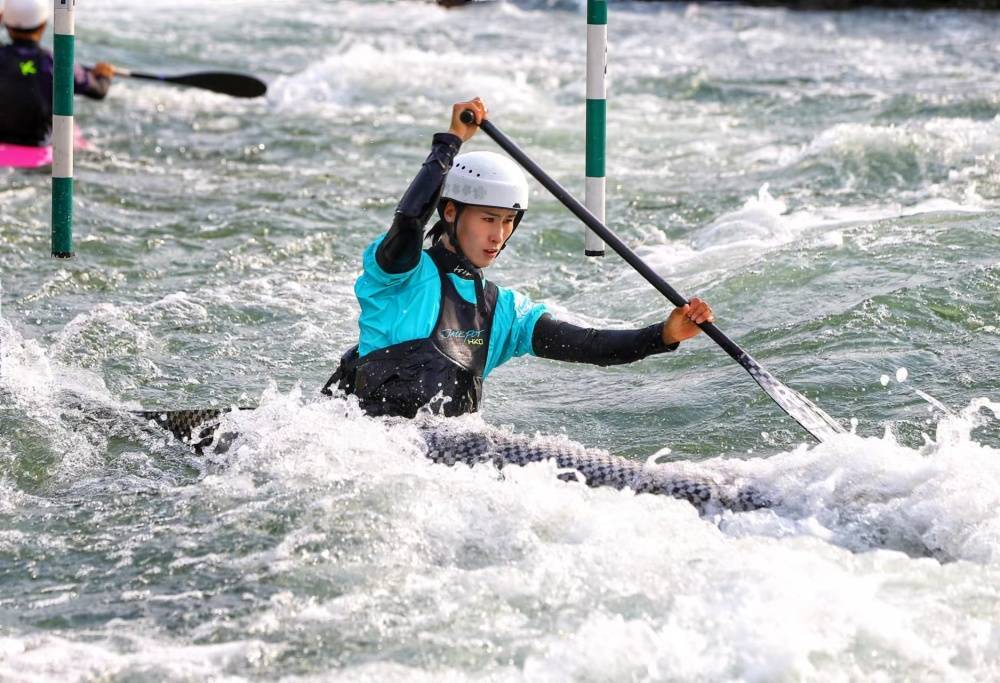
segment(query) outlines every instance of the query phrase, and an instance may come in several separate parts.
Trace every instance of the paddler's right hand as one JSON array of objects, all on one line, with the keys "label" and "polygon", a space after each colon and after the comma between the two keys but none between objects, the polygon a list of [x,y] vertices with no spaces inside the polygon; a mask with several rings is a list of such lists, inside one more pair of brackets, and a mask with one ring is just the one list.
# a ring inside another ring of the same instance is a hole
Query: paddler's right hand
[{"label": "paddler's right hand", "polygon": [[95,77],[102,78],[106,78],[110,79],[114,76],[115,72],[114,66],[112,64],[104,62],[97,62],[92,68],[92,72]]},{"label": "paddler's right hand", "polygon": [[[478,96],[470,101],[457,103],[453,105],[451,124],[449,132],[461,138],[463,142],[468,141],[475,133],[478,128],[478,124],[487,118],[487,113],[486,106]],[[466,124],[461,121],[461,113],[467,109],[473,111],[476,117],[476,124]]]},{"label": "paddler's right hand", "polygon": [[686,306],[675,308],[670,314],[664,324],[661,335],[663,344],[670,345],[689,339],[703,332],[699,326],[703,323],[714,323],[714,314],[709,304],[694,296]]}]

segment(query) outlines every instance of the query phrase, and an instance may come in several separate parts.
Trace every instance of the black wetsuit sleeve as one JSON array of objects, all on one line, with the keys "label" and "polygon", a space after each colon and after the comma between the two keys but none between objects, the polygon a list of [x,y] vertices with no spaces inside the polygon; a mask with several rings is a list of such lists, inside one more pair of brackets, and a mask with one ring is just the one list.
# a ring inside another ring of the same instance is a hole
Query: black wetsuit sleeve
[{"label": "black wetsuit sleeve", "polygon": [[462,141],[459,137],[450,133],[439,133],[434,135],[431,151],[397,207],[392,225],[376,252],[376,261],[385,273],[404,273],[414,268],[419,263],[423,239],[423,229],[436,208],[446,176],[452,165],[452,160],[461,147]]},{"label": "black wetsuit sleeve", "polygon": [[637,330],[599,330],[591,328],[584,328],[552,318],[550,314],[544,314],[535,324],[532,337],[533,352],[536,356],[563,361],[595,364],[603,366],[628,363],[659,353],[673,351],[678,347],[677,343],[669,345],[664,344],[661,338],[663,323],[659,323]]},{"label": "black wetsuit sleeve", "polygon": [[92,70],[78,65],[74,71],[74,93],[83,95],[90,98],[99,100],[104,99],[110,89],[111,79],[106,77],[99,77],[95,76]]}]

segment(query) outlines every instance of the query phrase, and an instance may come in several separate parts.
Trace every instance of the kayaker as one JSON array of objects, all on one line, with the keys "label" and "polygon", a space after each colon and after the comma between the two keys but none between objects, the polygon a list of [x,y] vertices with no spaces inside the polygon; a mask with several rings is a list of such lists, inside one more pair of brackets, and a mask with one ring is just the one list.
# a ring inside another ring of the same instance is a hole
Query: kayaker
[{"label": "kayaker", "polygon": [[[700,333],[697,323],[715,321],[709,304],[697,298],[671,312],[664,322],[636,330],[600,330],[583,328],[553,318],[542,304],[535,304],[520,293],[485,280],[482,271],[496,260],[528,208],[528,186],[522,170],[509,158],[492,152],[472,152],[456,156],[462,143],[472,138],[479,126],[461,122],[460,115],[466,108],[475,112],[477,125],[488,115],[484,103],[479,98],[453,105],[450,131],[434,135],[431,152],[400,202],[388,232],[367,246],[355,291],[361,307],[359,344],[349,349],[322,392],[331,395],[335,388],[355,396],[368,414],[413,417],[423,405],[448,416],[478,411],[482,401],[482,381],[498,366],[514,357],[530,354],[551,359],[605,365],[626,363],[676,349],[679,343]],[[436,208],[440,217],[426,235],[431,247],[423,249],[425,225]]]},{"label": "kayaker", "polygon": [[[41,46],[40,41],[46,28],[52,4],[50,0],[7,0],[2,18],[13,43],[0,46],[0,142],[31,146],[47,145],[52,125],[53,59],[51,52]],[[92,69],[76,65],[74,73],[74,92],[95,99],[103,99],[109,90],[115,67],[100,61]]]}]

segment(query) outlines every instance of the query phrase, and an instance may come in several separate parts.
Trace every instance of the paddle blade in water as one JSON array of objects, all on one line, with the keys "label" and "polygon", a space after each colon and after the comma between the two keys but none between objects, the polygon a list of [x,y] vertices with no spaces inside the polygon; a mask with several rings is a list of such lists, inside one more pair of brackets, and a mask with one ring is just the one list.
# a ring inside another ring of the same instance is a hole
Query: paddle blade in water
[{"label": "paddle blade in water", "polygon": [[794,419],[815,438],[821,443],[829,440],[836,435],[846,433],[846,430],[842,427],[830,416],[804,396],[783,384],[761,366],[748,354],[744,353],[739,361],[758,384],[788,415]]}]

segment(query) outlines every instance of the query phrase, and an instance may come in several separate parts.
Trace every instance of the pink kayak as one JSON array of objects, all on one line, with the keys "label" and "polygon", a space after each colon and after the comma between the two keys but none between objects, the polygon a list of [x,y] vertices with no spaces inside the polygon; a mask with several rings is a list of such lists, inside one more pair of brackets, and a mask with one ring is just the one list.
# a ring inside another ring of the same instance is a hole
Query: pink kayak
[{"label": "pink kayak", "polygon": [[[10,144],[0,142],[0,167],[19,168],[37,168],[52,164],[53,159],[52,149],[51,145],[43,146],[26,146]],[[80,132],[75,131],[74,149],[79,150],[89,149],[89,145]]]}]

